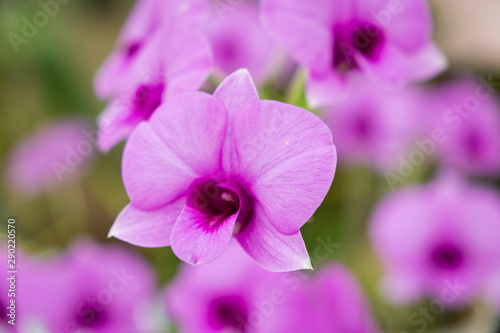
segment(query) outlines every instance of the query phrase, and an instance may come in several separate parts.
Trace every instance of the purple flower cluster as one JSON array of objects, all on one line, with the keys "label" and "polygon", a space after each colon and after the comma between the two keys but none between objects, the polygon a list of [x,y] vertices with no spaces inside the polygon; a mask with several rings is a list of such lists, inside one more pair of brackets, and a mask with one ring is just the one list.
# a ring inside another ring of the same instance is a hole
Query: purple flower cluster
[{"label": "purple flower cluster", "polygon": [[[157,294],[154,270],[142,258],[116,246],[102,246],[88,239],[77,242],[59,256],[22,256],[23,285],[19,288],[20,330],[28,332],[161,332],[154,309],[184,332],[306,333],[380,333],[360,284],[344,265],[328,260],[315,272],[294,272],[314,269],[303,235],[307,221],[316,222],[316,212],[322,204],[333,209],[324,211],[339,226],[352,216],[336,209],[343,204],[367,221],[367,237],[381,265],[382,302],[409,303],[431,298],[445,309],[461,309],[480,299],[500,308],[500,191],[492,182],[500,176],[500,106],[492,80],[451,72],[432,83],[423,84],[447,69],[447,59],[434,41],[431,9],[426,0],[247,0],[229,1],[195,0],[137,0],[111,53],[95,77],[95,94],[107,104],[97,120],[98,132],[95,144],[104,154],[125,140],[121,162],[121,179],[129,200],[120,203],[108,236],[144,248],[168,247],[181,262],[177,275]],[[67,174],[78,173],[91,159],[94,140],[80,120],[49,123],[19,144],[10,155],[6,171],[9,187],[30,194],[48,193]],[[388,191],[377,203],[382,186],[375,186],[369,197],[360,182],[341,179],[353,165],[362,166],[374,184],[380,181]],[[340,193],[334,185],[331,201],[325,200],[339,168]],[[2,294],[0,306],[9,301]]]},{"label": "purple flower cluster", "polygon": [[[139,1],[124,29],[116,49],[97,76],[96,91],[99,96],[110,98],[110,103],[99,119],[99,145],[105,152],[119,141],[129,136],[123,156],[122,173],[125,186],[131,202],[118,217],[109,234],[134,244],[147,247],[171,246],[178,258],[194,265],[211,262],[223,254],[231,238],[236,238],[250,256],[268,270],[287,271],[311,267],[300,229],[322,202],[332,183],[336,165],[336,152],[328,127],[318,118],[306,110],[275,101],[260,101],[250,72],[262,81],[264,64],[271,60],[273,44],[258,23],[258,12],[254,3],[248,2],[235,9],[230,18],[219,19],[208,2],[199,1],[167,2],[146,0]],[[213,95],[196,91],[209,74],[212,55],[214,68],[226,73],[244,67],[225,78]],[[164,10],[172,16],[171,20],[157,18]]]},{"label": "purple flower cluster", "polygon": [[249,259],[237,244],[232,243],[230,252],[226,253],[216,262],[200,267],[183,266],[174,281],[167,287],[166,308],[174,320],[178,322],[182,332],[263,332],[267,333],[280,332],[298,333],[303,332],[352,332],[379,333],[357,283],[351,274],[340,265],[332,262],[328,264],[313,276],[302,273],[272,273],[262,269]]},{"label": "purple flower cluster", "polygon": [[244,69],[231,75],[223,81],[213,95],[200,92],[186,93],[173,98],[158,109],[149,122],[140,124],[130,137],[124,151],[122,171],[125,186],[132,203],[121,212],[109,234],[137,245],[151,247],[170,246],[179,258],[193,265],[207,263],[217,259],[225,250],[232,237],[236,238],[250,256],[266,269],[280,271],[311,268],[308,255],[299,230],[321,203],[331,184],[335,169],[336,156],[329,129],[316,116],[302,109],[274,101],[260,101],[250,75]]},{"label": "purple flower cluster", "polygon": [[102,246],[88,239],[82,239],[73,243],[67,251],[60,255],[53,255],[42,257],[32,257],[24,254],[19,261],[19,276],[16,300],[18,307],[18,322],[16,326],[23,332],[98,332],[102,333],[121,332],[157,332],[156,328],[146,327],[148,312],[143,312],[150,306],[155,292],[155,280],[153,271],[139,256],[118,246]]},{"label": "purple flower cluster", "polygon": [[[423,0],[403,1],[261,0],[221,5],[207,1],[166,2],[141,0],[134,9],[111,56],[96,78],[96,94],[109,100],[109,105],[99,119],[101,150],[106,151],[123,139],[128,138],[123,152],[122,177],[130,202],[117,218],[108,235],[142,247],[170,247],[179,259],[199,268],[184,266],[168,293],[168,307],[184,332],[241,331],[288,332],[312,330],[374,332],[374,326],[365,314],[361,295],[344,270],[334,265],[322,270],[313,282],[307,281],[295,293],[287,294],[288,304],[276,307],[276,316],[260,328],[255,326],[255,300],[272,293],[282,276],[270,273],[312,268],[300,230],[326,197],[334,176],[337,160],[335,142],[342,162],[368,165],[381,172],[399,182],[411,176],[413,165],[436,161],[445,171],[431,184],[395,191],[376,207],[370,226],[371,239],[387,271],[384,286],[389,299],[410,301],[422,296],[442,295],[443,285],[461,282],[468,288],[450,303],[461,304],[487,292],[500,255],[496,239],[500,230],[497,191],[470,184],[449,168],[467,175],[498,176],[500,168],[500,114],[491,86],[475,87],[470,79],[454,79],[428,88],[416,84],[434,77],[447,67],[446,59],[432,38],[432,19],[429,5]],[[260,100],[258,90],[275,75],[280,62],[296,62],[305,80],[305,95],[308,105],[319,108],[326,125],[313,114],[301,108],[271,100]],[[347,322],[362,325],[357,327],[327,319],[326,309],[344,313]],[[303,328],[301,319],[289,320],[308,316],[308,328]],[[252,266],[244,256],[243,251],[261,267]],[[201,87],[209,74],[214,80]],[[349,299],[334,299],[338,292]],[[324,296],[310,303],[319,293]]]},{"label": "purple flower cluster", "polygon": [[298,63],[306,69],[308,78],[307,93],[311,105],[315,107],[329,105],[345,100],[351,90],[356,95],[355,89],[351,84],[352,75],[359,71],[373,83],[383,89],[401,89],[409,83],[428,79],[442,71],[446,65],[446,59],[432,40],[431,14],[427,2],[423,0],[412,1],[370,0],[342,0],[338,1],[324,0],[303,1],[299,0],[262,0],[264,23],[270,32]]}]

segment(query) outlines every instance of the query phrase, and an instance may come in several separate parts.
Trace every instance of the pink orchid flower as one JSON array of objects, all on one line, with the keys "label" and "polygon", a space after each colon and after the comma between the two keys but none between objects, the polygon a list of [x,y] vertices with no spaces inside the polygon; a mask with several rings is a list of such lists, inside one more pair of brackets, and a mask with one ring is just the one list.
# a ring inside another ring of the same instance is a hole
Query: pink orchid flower
[{"label": "pink orchid flower", "polygon": [[275,271],[283,271],[310,268],[310,260],[299,230],[322,202],[332,183],[336,165],[336,152],[328,127],[317,117],[304,109],[274,101],[260,101],[249,71],[240,70],[227,77],[216,90],[213,96],[202,92],[189,92],[174,97],[155,112],[148,122],[142,122],[132,134],[125,147],[122,165],[123,181],[131,202],[120,214],[108,234],[138,246],[153,247],[169,246],[180,259],[194,265],[211,262],[223,253],[233,237],[237,239],[247,253],[264,268]]}]

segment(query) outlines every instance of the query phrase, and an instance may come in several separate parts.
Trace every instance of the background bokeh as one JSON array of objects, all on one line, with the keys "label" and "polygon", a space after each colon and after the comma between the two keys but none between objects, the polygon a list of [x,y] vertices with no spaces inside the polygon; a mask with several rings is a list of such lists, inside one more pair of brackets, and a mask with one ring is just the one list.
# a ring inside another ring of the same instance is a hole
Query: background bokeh
[{"label": "background bokeh", "polygon": [[[94,74],[112,49],[114,42],[126,16],[133,4],[133,0],[72,0],[61,6],[59,12],[25,44],[20,44],[17,54],[6,37],[9,32],[19,33],[23,17],[30,17],[40,9],[36,1],[0,0],[0,166],[4,167],[12,147],[43,123],[66,117],[80,117],[92,125],[105,105],[94,96],[92,82]],[[60,251],[80,235],[89,235],[103,242],[119,242],[106,239],[106,235],[116,216],[128,201],[121,179],[120,170],[122,143],[106,155],[100,154],[94,145],[94,159],[82,175],[63,182],[47,195],[30,197],[9,189],[4,171],[0,183],[0,207],[1,233],[6,230],[7,217],[16,217],[18,243],[26,252],[41,253]],[[335,242],[338,246],[329,257],[342,262],[356,274],[367,293],[376,317],[386,332],[399,332],[408,329],[408,316],[420,306],[401,307],[388,304],[380,295],[378,282],[382,271],[366,237],[367,218],[378,199],[390,190],[384,177],[364,167],[344,167],[340,156],[338,170],[331,190],[322,206],[302,230],[310,254],[324,242]],[[436,23],[436,39],[449,58],[451,71],[473,71],[478,74],[500,78],[499,2],[495,0],[446,0],[432,2]],[[479,304],[440,316],[430,324],[441,332],[486,332],[493,316]],[[122,243],[144,256],[154,267],[160,282],[164,284],[174,275],[179,262],[170,248],[150,249],[138,248]],[[421,167],[408,179],[408,183],[428,181],[434,166],[429,164]],[[448,328],[451,322],[460,326]],[[300,99],[293,102],[301,104]]]}]

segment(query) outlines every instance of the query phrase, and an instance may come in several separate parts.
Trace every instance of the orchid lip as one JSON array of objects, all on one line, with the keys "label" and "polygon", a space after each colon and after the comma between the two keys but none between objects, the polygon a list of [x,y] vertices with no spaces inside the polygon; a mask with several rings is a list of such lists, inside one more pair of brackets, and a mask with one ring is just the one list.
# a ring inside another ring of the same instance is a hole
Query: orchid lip
[{"label": "orchid lip", "polygon": [[239,233],[245,228],[251,216],[253,210],[251,200],[239,186],[230,185],[227,181],[219,181],[209,178],[199,178],[192,183],[188,191],[187,198],[187,205],[197,210],[203,218],[203,227],[210,231],[216,231],[222,223],[231,216],[238,213],[238,218],[234,229],[234,233]]}]

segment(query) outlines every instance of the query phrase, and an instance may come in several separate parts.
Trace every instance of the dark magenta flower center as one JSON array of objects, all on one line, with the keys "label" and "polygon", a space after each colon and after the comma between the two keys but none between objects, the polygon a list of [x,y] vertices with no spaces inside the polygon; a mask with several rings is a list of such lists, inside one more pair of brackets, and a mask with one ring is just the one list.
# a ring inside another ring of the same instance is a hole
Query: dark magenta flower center
[{"label": "dark magenta flower center", "polygon": [[223,216],[228,217],[236,213],[239,209],[240,204],[238,195],[231,190],[224,188],[220,187],[216,187],[217,191],[212,198],[208,198],[208,201],[205,209],[204,209],[207,214],[212,215],[219,215]]},{"label": "dark magenta flower center", "polygon": [[457,269],[461,267],[464,261],[464,254],[461,248],[453,244],[449,244],[445,243],[440,245],[435,248],[431,254],[431,260],[434,266],[440,269],[449,270],[453,270]]},{"label": "dark magenta flower center", "polygon": [[377,60],[383,47],[385,40],[383,31],[377,26],[371,23],[359,22],[352,22],[347,24],[333,26],[333,67],[338,70],[347,71],[358,67],[354,55],[360,54],[373,61]]},{"label": "dark magenta flower center", "polygon": [[187,197],[187,205],[197,210],[200,214],[200,218],[203,222],[203,227],[212,232],[217,230],[222,223],[231,216],[238,214],[234,232],[237,233],[243,229],[250,219],[253,211],[252,201],[248,197],[243,190],[237,186],[233,189],[220,184],[221,183],[209,178],[201,178],[194,181],[188,190]]},{"label": "dark magenta flower center", "polygon": [[79,327],[86,328],[92,328],[94,329],[104,327],[108,321],[108,317],[106,313],[105,309],[100,310],[96,307],[91,305],[84,305],[78,313],[75,321]]},{"label": "dark magenta flower center", "polygon": [[134,115],[140,118],[145,120],[149,119],[153,112],[161,105],[162,101],[162,96],[164,89],[164,83],[158,83],[160,84],[144,85],[140,86],[137,90],[135,95],[133,109]]},{"label": "dark magenta flower center", "polygon": [[138,42],[130,44],[127,48],[126,46],[126,56],[129,58],[131,58],[135,56],[139,50],[140,49],[140,45]]},{"label": "dark magenta flower center", "polygon": [[215,47],[214,46],[215,58],[222,60],[220,61],[225,62],[232,63],[238,58],[239,54],[239,46],[236,42],[233,36],[229,35],[227,36],[223,36],[218,40],[214,41]]},{"label": "dark magenta flower center", "polygon": [[216,230],[219,225],[230,216],[237,213],[240,207],[240,200],[238,194],[232,190],[218,185],[216,181],[202,178],[193,182],[188,193],[187,200],[187,204],[201,213],[205,218],[203,219],[208,223],[204,226],[211,230]]},{"label": "dark magenta flower center", "polygon": [[221,330],[229,328],[233,328],[240,332],[244,332],[249,313],[248,306],[244,299],[239,296],[226,296],[213,300],[208,309],[208,322],[211,327],[216,330]]},{"label": "dark magenta flower center", "polygon": [[466,135],[465,138],[464,147],[469,158],[474,159],[480,157],[483,149],[484,143],[483,139],[480,133],[474,132],[476,131],[472,131]]},{"label": "dark magenta flower center", "polygon": [[374,130],[372,122],[370,118],[367,114],[362,113],[355,117],[352,121],[352,126],[353,130],[356,135],[356,137],[360,139],[362,141],[367,141],[373,138],[374,132]]}]

